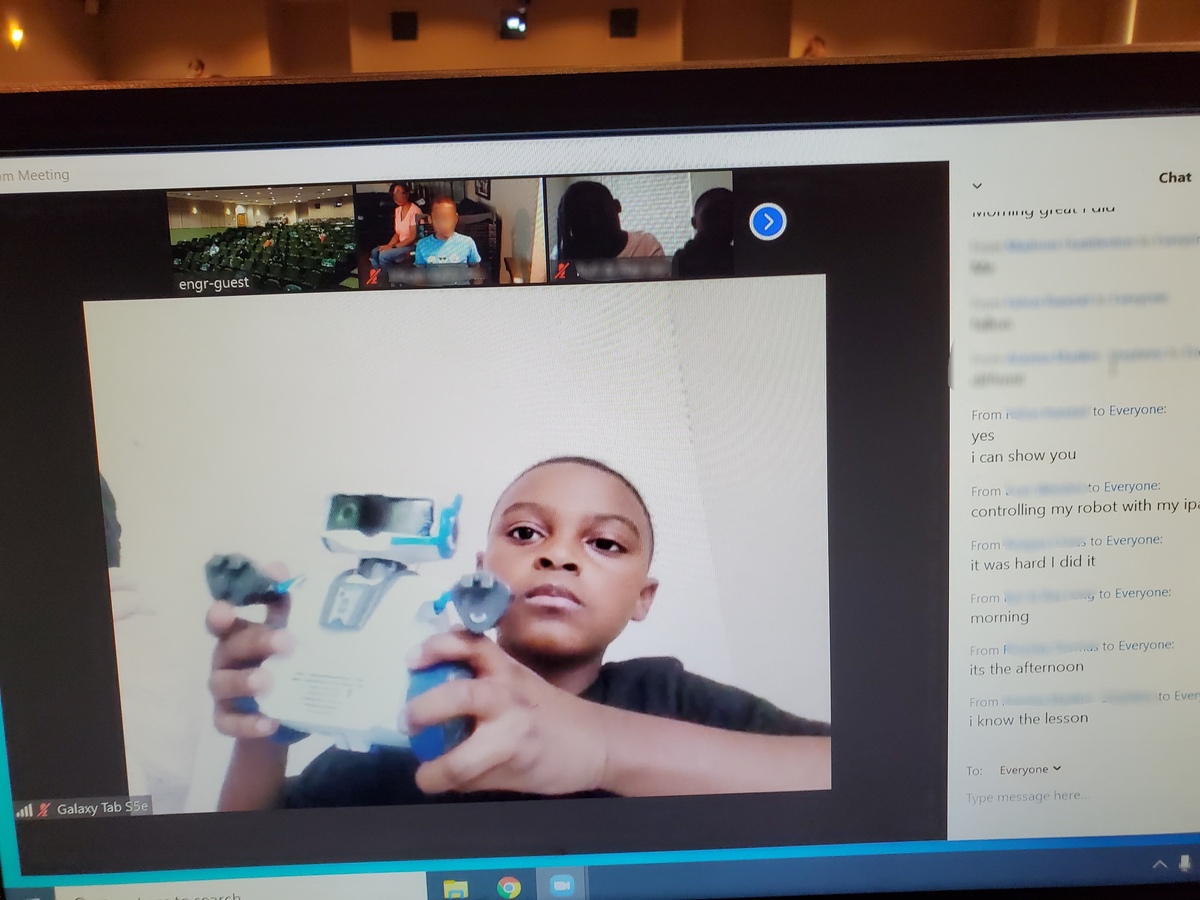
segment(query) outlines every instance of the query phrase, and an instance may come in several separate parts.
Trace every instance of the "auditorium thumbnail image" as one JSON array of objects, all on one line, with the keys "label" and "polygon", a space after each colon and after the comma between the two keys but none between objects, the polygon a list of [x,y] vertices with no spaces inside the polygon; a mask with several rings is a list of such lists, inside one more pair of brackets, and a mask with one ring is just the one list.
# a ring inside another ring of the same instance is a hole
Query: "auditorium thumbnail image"
[{"label": "auditorium thumbnail image", "polygon": [[545,241],[541,179],[486,179],[425,180],[355,184],[355,217],[357,225],[357,266],[363,288],[520,284],[546,281]]},{"label": "auditorium thumbnail image", "polygon": [[547,178],[545,188],[547,230],[552,281],[618,281],[687,278],[729,277],[734,274],[732,173],[728,171],[701,171],[564,176]]},{"label": "auditorium thumbnail image", "polygon": [[[205,284],[207,278],[236,284],[244,291],[269,293],[356,288],[354,227],[352,191],[348,185],[317,185],[311,186],[253,187],[171,192],[167,194],[174,271],[182,282]],[[208,293],[212,291],[181,289],[185,293]]]}]

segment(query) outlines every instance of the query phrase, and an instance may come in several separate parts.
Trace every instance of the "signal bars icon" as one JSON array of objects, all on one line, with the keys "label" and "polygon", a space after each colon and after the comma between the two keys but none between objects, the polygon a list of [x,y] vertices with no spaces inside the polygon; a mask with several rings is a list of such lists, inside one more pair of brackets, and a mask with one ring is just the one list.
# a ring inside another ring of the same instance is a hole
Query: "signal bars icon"
[{"label": "signal bars icon", "polygon": [[30,803],[16,812],[15,815],[16,818],[28,818],[33,817],[33,804]]}]

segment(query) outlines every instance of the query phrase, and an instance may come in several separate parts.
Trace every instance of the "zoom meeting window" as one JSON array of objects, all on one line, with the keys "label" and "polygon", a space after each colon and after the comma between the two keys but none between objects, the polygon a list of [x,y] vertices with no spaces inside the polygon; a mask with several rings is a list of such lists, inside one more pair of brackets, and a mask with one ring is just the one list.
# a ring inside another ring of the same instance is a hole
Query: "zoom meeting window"
[{"label": "zoom meeting window", "polygon": [[34,571],[56,573],[37,587],[54,605],[15,609],[4,632],[4,720],[14,817],[14,859],[22,876],[368,861],[487,857],[945,838],[946,502],[948,430],[948,166],[944,161],[894,164],[557,174],[528,177],[308,181],[302,185],[5,195],[0,201],[21,245],[46,241],[63,217],[121,223],[94,233],[95,276],[81,280],[23,265],[13,287],[33,329],[5,331],[6,420],[25,429],[10,470],[40,474],[10,488],[28,516],[16,552],[33,564],[5,589],[28,594]]}]

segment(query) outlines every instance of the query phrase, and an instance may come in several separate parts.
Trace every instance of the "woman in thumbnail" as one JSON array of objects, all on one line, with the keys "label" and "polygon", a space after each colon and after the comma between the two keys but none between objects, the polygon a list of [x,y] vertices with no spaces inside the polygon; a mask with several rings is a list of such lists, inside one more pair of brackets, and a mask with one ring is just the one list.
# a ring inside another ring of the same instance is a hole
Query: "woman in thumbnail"
[{"label": "woman in thumbnail", "polygon": [[419,208],[411,199],[411,188],[407,183],[395,182],[389,187],[389,192],[395,205],[394,234],[388,243],[374,248],[370,255],[371,268],[377,270],[394,263],[413,252],[417,237],[417,221],[420,214]]},{"label": "woman in thumbnail", "polygon": [[570,185],[561,197],[558,208],[558,237],[556,258],[562,261],[642,257],[661,257],[665,255],[661,243],[651,233],[623,230],[620,223],[621,204],[602,183],[591,181],[580,181]]}]

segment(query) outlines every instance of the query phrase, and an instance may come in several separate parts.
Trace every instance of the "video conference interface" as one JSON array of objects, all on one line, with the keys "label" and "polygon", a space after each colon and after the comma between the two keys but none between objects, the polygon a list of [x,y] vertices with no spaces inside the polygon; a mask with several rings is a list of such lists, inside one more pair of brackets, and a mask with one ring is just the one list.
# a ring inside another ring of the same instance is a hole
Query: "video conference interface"
[{"label": "video conference interface", "polygon": [[[58,378],[64,403],[22,407],[36,440],[15,451],[70,520],[54,522],[80,551],[53,589],[67,615],[53,622],[20,608],[0,639],[13,830],[5,867],[48,884],[65,874],[421,861],[412,896],[587,896],[586,867],[455,868],[453,861],[650,851],[1120,835],[1179,835],[1169,871],[1189,875],[1198,804],[1179,778],[1200,728],[1195,708],[1189,457],[1195,431],[1186,375],[1195,360],[1198,227],[1186,184],[1139,172],[1096,189],[1099,161],[1077,166],[1071,146],[1170,145],[1196,125],[1181,119],[1065,124],[1056,149],[1022,126],[995,126],[1027,166],[1020,186],[974,131],[922,161],[514,177],[327,181],[288,185],[0,196],[0,203],[44,230],[65,214],[119,214],[126,225],[95,248],[115,265],[89,284],[20,272],[15,285],[47,325],[7,355],[14,386]],[[51,520],[37,511],[13,552],[50,559],[33,536]],[[52,665],[30,649],[51,636],[77,653]]]},{"label": "video conference interface", "polygon": [[[75,405],[45,412],[63,428],[87,428],[96,453],[57,460],[87,484],[77,525],[93,556],[78,570],[70,627],[83,648],[66,692],[4,692],[16,829],[22,872],[179,867],[218,862],[454,857],[460,838],[500,856],[558,844],[593,851],[776,839],[782,815],[798,842],[941,832],[938,676],[873,637],[861,637],[913,676],[899,681],[859,665],[831,629],[869,601],[859,586],[883,573],[831,554],[829,498],[839,490],[847,513],[874,502],[834,459],[862,454],[860,437],[880,401],[911,409],[931,425],[882,465],[920,468],[912,488],[941,490],[942,411],[921,409],[923,389],[944,390],[936,361],[882,397],[859,368],[864,354],[895,358],[900,348],[863,328],[875,286],[906,296],[945,294],[946,165],[924,164],[339,184],[126,194],[122,254],[148,263],[141,277],[58,299],[64,320],[83,314],[78,343],[60,345],[57,358],[79,379]],[[921,760],[884,801],[864,788],[872,762],[856,751],[886,731]],[[946,524],[933,516],[883,565],[915,597],[932,595],[911,565],[918,539],[940,540]],[[905,348],[933,361],[945,342],[945,302],[905,313],[923,325]],[[835,686],[876,688],[905,698],[894,713],[840,701]],[[780,810],[748,832],[681,815],[701,802],[733,824],[763,806]],[[847,237],[896,262],[865,281]],[[851,185],[887,185],[897,198],[890,213],[854,194]],[[943,618],[930,604],[898,626],[919,637]],[[86,726],[89,767],[57,765],[81,751],[66,734]],[[895,727],[917,702],[929,727]],[[58,194],[37,203],[87,204],[89,194]],[[803,201],[806,228],[784,221]],[[297,811],[332,823],[315,831]],[[808,238],[819,224],[833,243]],[[82,828],[88,841],[58,839]]]}]

